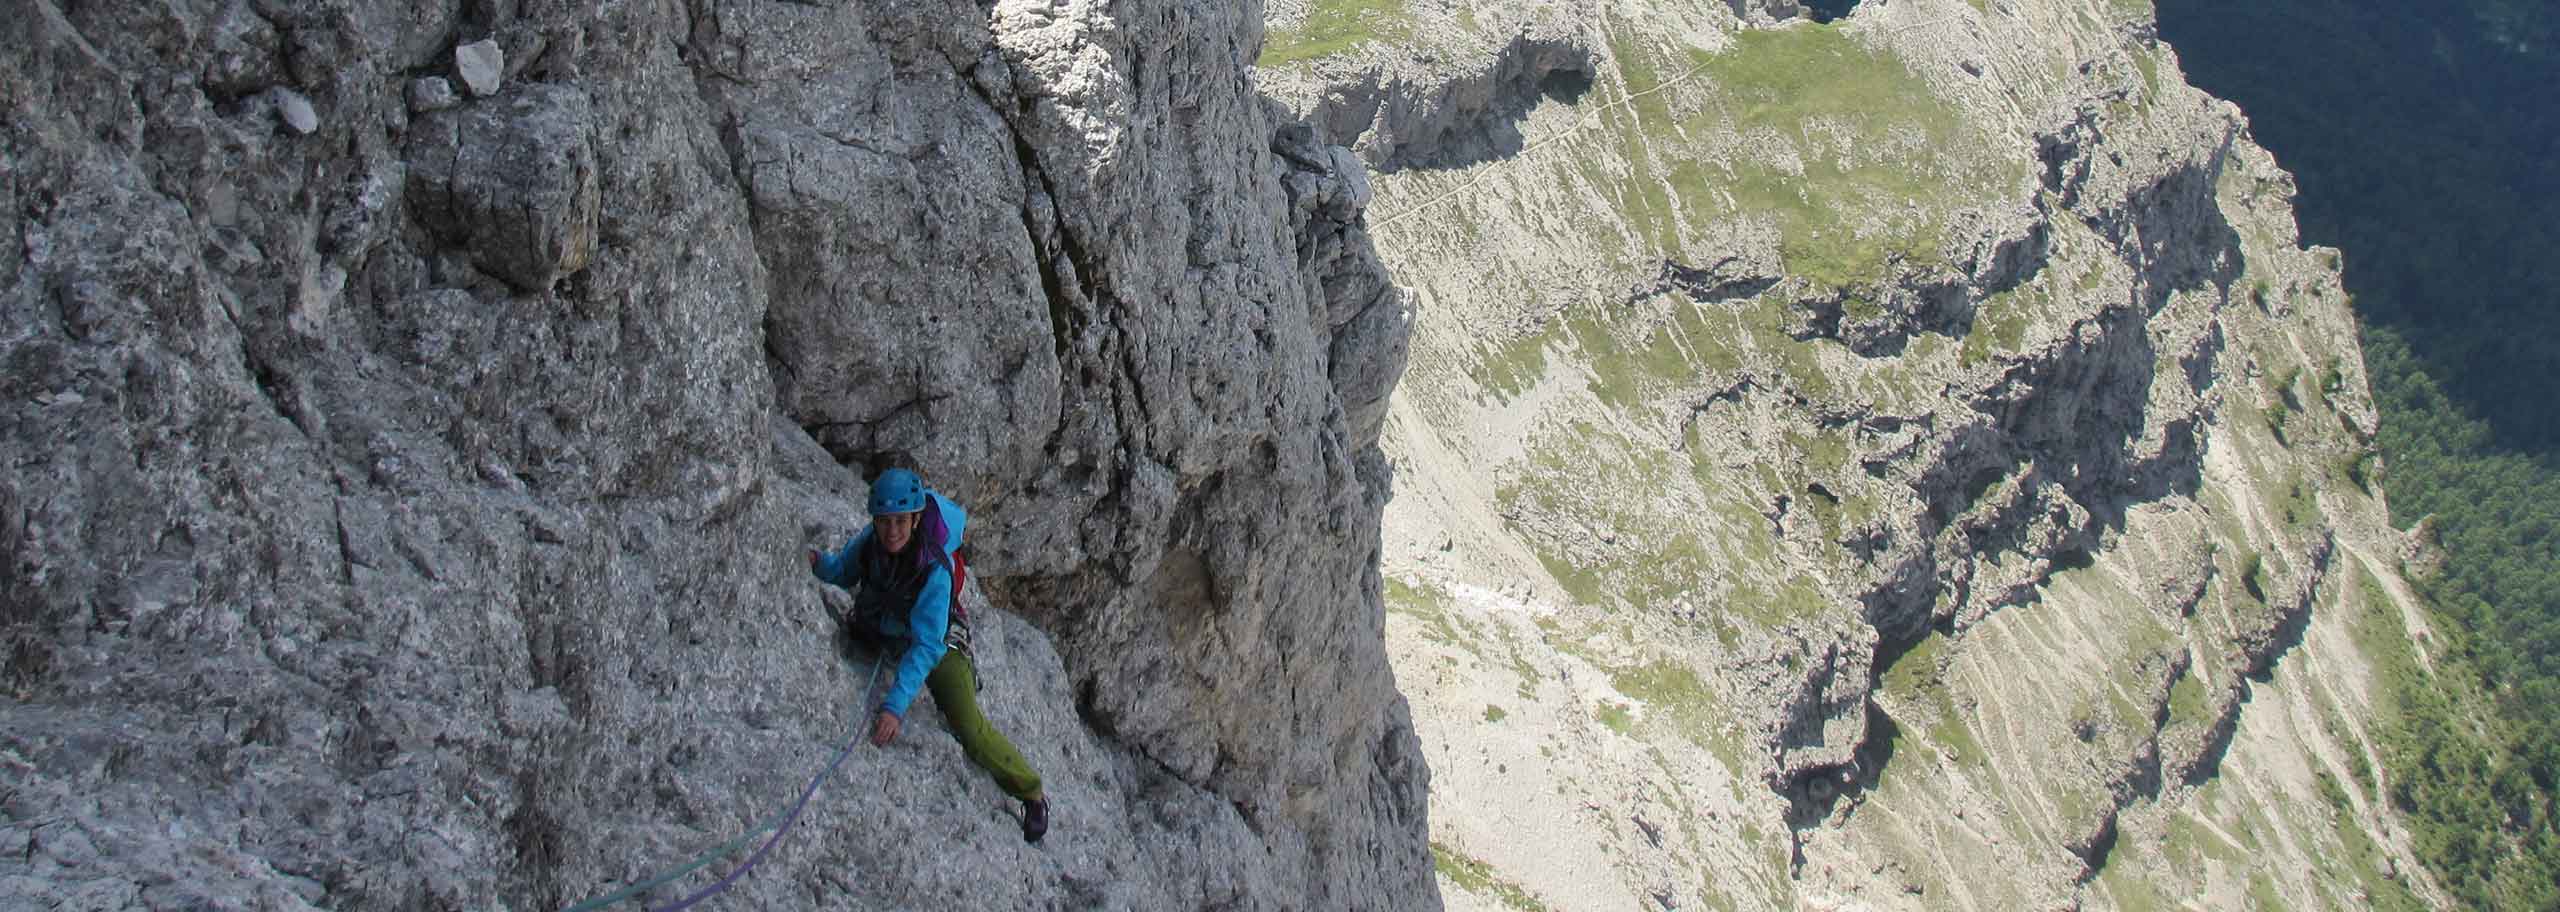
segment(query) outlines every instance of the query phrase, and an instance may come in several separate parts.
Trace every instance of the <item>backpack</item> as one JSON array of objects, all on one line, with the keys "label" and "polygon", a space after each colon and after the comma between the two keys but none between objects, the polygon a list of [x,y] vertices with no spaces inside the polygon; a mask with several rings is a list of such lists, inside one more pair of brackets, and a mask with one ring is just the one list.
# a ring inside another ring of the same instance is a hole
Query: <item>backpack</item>
[{"label": "backpack", "polygon": [[[934,556],[933,563],[947,570],[951,578],[950,596],[947,611],[947,628],[945,643],[948,648],[968,652],[970,639],[969,617],[962,596],[967,579],[967,545],[946,552],[942,544],[948,534],[937,508],[928,498],[924,518],[920,520],[915,547],[928,547]],[[868,563],[873,557],[873,547],[865,547],[857,551],[855,574],[858,579],[868,580],[870,576]]]},{"label": "backpack", "polygon": [[948,614],[950,627],[965,629],[969,624],[967,611],[961,597],[968,575],[966,557],[968,549],[964,546],[950,553],[946,567],[952,576],[951,593]]}]

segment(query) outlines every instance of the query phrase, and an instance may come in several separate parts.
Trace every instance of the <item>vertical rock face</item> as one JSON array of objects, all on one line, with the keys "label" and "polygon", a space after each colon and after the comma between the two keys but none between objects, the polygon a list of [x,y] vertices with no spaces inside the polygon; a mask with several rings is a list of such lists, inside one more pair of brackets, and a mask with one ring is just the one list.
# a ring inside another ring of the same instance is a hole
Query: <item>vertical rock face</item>
[{"label": "vertical rock face", "polygon": [[527,86],[505,101],[427,115],[414,122],[403,157],[408,166],[405,196],[439,245],[468,251],[474,267],[521,290],[542,291],[557,279],[585,269],[595,245],[598,197],[594,152],[588,136],[590,111],[585,93],[555,85]]},{"label": "vertical rock face", "polygon": [[[674,865],[782,808],[852,732],[872,654],[845,651],[799,556],[859,523],[862,465],[904,454],[970,510],[988,711],[1046,775],[1058,829],[1032,849],[923,702],[900,743],[853,752],[776,852],[736,886],[743,906],[1425,908],[1437,905],[1422,834],[1426,772],[1381,649],[1377,518],[1391,482],[1375,443],[1405,352],[1409,307],[1379,265],[1361,221],[1370,191],[1353,158],[1265,106],[1250,76],[1260,8],[1157,2],[563,3],[37,4],[8,21],[0,214],[0,362],[0,636],[6,636],[0,905],[558,908]],[[501,75],[450,72],[457,47],[491,40]],[[313,130],[280,122],[273,88],[310,100]],[[410,87],[432,77],[476,93],[414,106]]]}]

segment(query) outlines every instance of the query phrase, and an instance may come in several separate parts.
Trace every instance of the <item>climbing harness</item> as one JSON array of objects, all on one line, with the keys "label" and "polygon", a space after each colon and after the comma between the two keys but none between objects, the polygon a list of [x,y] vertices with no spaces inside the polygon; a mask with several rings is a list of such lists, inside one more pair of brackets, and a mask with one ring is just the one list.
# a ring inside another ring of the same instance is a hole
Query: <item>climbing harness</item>
[{"label": "climbing harness", "polygon": [[[745,843],[770,830],[772,834],[743,863],[718,880],[672,904],[654,908],[650,912],[680,912],[726,890],[763,859],[789,829],[821,784],[832,775],[865,735],[865,726],[858,721],[853,734],[825,768],[809,782],[796,802],[733,839],[701,854],[687,864],[644,882],[633,884],[611,894],[572,906],[565,912],[595,912],[680,878],[732,853]],[[876,655],[866,678],[863,707],[870,707],[870,695],[875,686],[882,656]]]}]

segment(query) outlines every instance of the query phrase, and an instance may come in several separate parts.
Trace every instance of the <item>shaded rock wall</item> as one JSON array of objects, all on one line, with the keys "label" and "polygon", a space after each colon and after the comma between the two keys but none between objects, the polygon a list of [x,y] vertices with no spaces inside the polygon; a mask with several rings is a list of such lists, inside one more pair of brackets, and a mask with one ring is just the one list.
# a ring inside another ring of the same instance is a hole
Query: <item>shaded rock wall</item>
[{"label": "shaded rock wall", "polygon": [[[1383,175],[1410,169],[1462,168],[1519,154],[1526,141],[1518,125],[1532,107],[1549,98],[1571,101],[1590,88],[1597,63],[1581,30],[1591,11],[1578,4],[1507,5],[1453,16],[1457,8],[1407,8],[1369,17],[1369,25],[1400,36],[1396,42],[1356,42],[1346,54],[1264,70],[1276,97],[1285,98],[1313,129],[1317,140],[1351,147],[1367,165]],[[1278,20],[1301,23],[1309,16],[1302,3],[1273,3]]]},{"label": "shaded rock wall", "polygon": [[[1380,647],[1376,520],[1389,478],[1374,453],[1381,402],[1401,370],[1407,310],[1359,228],[1367,188],[1342,151],[1284,142],[1247,69],[1260,11],[1165,3],[424,3],[61,5],[40,0],[6,26],[0,273],[7,275],[0,544],[7,651],[0,898],[100,907],[556,908],[675,863],[771,814],[849,733],[871,654],[845,651],[799,555],[859,523],[861,466],[903,453],[972,509],[976,575],[990,618],[986,704],[1048,777],[1059,831],[1030,849],[928,710],[891,749],[858,749],[783,849],[739,885],[753,905],[1429,908],[1422,765]],[[486,39],[503,52],[499,87],[479,97],[454,52]]]}]

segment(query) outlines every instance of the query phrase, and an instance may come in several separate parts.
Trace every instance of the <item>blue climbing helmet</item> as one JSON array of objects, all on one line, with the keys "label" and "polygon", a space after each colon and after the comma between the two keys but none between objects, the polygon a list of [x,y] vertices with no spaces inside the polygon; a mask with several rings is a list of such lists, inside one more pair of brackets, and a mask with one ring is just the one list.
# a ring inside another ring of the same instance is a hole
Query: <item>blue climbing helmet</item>
[{"label": "blue climbing helmet", "polygon": [[925,489],[919,477],[912,471],[902,468],[893,468],[883,472],[873,480],[869,490],[868,510],[873,515],[908,513],[922,510],[925,506]]}]

